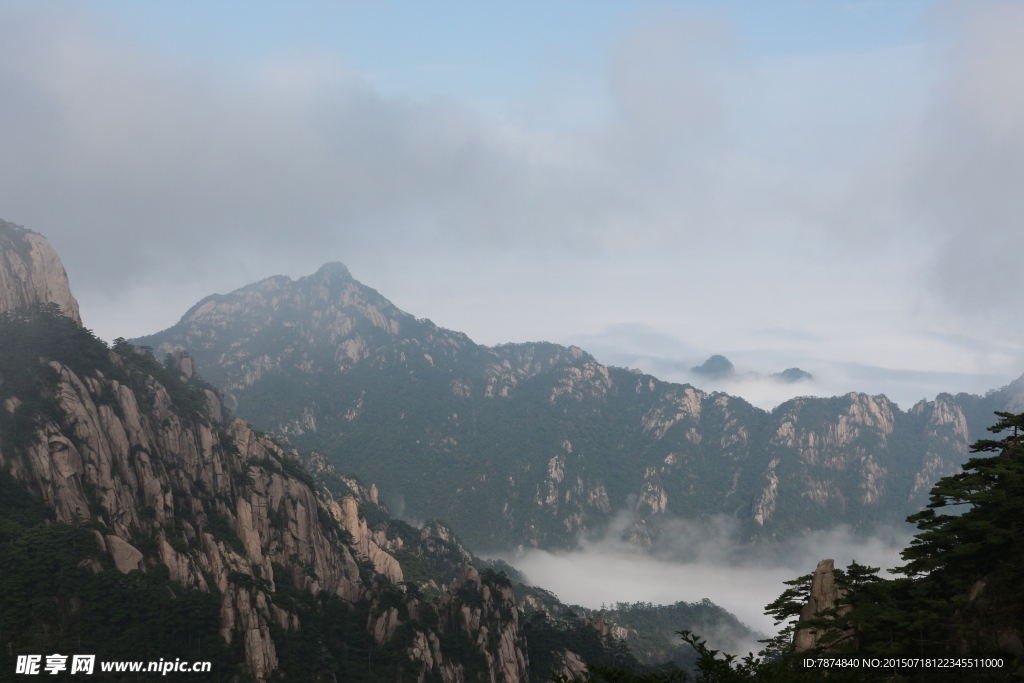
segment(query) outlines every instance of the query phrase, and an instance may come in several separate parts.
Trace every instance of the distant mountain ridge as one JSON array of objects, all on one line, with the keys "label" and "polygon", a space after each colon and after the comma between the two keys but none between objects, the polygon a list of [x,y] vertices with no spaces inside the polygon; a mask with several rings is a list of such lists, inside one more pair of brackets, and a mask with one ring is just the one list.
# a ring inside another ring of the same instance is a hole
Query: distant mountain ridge
[{"label": "distant mountain ridge", "polygon": [[766,412],[739,398],[663,381],[638,372],[602,365],[581,349],[546,343],[481,346],[465,335],[404,313],[376,291],[358,282],[337,262],[299,280],[278,276],[198,302],[174,327],[136,341],[162,352],[187,350],[208,380],[223,389],[237,413],[259,427],[284,433],[297,448],[323,451],[340,469],[374,481],[406,517],[447,519],[473,547],[484,550],[526,545],[553,548],[574,546],[579,536],[604,534],[615,514],[624,511],[634,517],[625,535],[637,543],[650,543],[661,521],[675,517],[695,519],[720,514],[734,518],[746,537],[784,537],[845,522],[858,529],[897,522],[924,503],[932,481],[956,471],[967,458],[968,446],[991,422],[992,413],[1024,399],[1024,379],[983,397],[944,394],[903,411],[886,398],[854,393],[832,398],[796,398]]}]

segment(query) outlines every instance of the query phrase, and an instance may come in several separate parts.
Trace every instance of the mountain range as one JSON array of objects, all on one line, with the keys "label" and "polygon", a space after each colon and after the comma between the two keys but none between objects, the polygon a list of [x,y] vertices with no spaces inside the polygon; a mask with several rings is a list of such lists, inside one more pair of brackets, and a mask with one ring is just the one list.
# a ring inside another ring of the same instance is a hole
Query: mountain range
[{"label": "mountain range", "polygon": [[356,281],[341,263],[331,263],[303,279],[274,276],[227,294],[205,297],[169,329],[134,341],[158,354],[187,354],[237,413],[259,428],[280,434],[299,450],[320,452],[338,469],[376,483],[396,514],[408,519],[443,519],[479,551],[505,551],[514,547],[571,548],[582,538],[602,536],[622,514],[631,519],[623,536],[640,546],[652,546],[664,521],[725,516],[734,520],[743,539],[786,538],[844,523],[866,533],[878,526],[896,524],[925,504],[932,481],[959,470],[972,444],[994,420],[992,411],[1024,407],[1024,378],[984,396],[943,394],[903,410],[885,397],[854,393],[829,398],[799,397],[766,412],[737,397],[664,381],[638,371],[606,366],[582,349],[543,342],[482,346],[465,335],[403,312],[375,290]]},{"label": "mountain range", "polygon": [[[573,676],[585,670],[585,662],[640,666],[622,639],[628,636],[648,644],[649,656],[678,656],[660,633],[634,624],[617,640],[602,615],[578,614],[543,590],[513,582],[500,565],[475,558],[447,525],[435,521],[415,527],[391,515],[375,487],[339,472],[320,452],[299,453],[231,414],[221,391],[199,377],[193,358],[178,350],[159,362],[148,350],[118,338],[110,347],[84,327],[59,258],[42,236],[15,225],[0,221],[0,644],[0,680],[9,680],[17,661],[61,653],[96,654],[99,680],[133,680],[138,676],[101,673],[104,661],[205,662],[212,667],[188,680],[411,681],[518,683],[547,681],[552,672]],[[719,607],[703,604],[682,607],[681,615],[717,631],[744,636],[745,629]]]}]

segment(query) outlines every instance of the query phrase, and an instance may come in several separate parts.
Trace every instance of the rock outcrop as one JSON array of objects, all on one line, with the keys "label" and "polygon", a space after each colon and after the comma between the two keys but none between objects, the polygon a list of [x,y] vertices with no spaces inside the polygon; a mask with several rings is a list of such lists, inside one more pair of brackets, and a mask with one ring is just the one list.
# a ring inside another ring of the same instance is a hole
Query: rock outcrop
[{"label": "rock outcrop", "polygon": [[485,576],[467,564],[460,578],[451,585],[441,600],[439,608],[442,629],[470,642],[480,657],[483,670],[491,683],[520,683],[527,681],[528,665],[525,640],[521,633],[520,618],[511,582],[492,572],[485,572]]},{"label": "rock outcrop", "polygon": [[974,582],[953,617],[949,630],[953,651],[960,657],[986,656],[997,653],[1017,658],[1024,656],[1024,635],[1018,603],[1014,598],[1019,582],[1014,580],[1005,567],[994,564],[990,568],[990,574]]},{"label": "rock outcrop", "polygon": [[[0,467],[52,510],[54,522],[103,529],[95,543],[122,574],[165,567],[170,580],[185,590],[214,591],[220,596],[220,635],[242,655],[245,670],[257,681],[267,680],[278,666],[280,636],[301,629],[300,617],[279,596],[284,588],[340,598],[353,606],[368,605],[367,630],[377,647],[399,645],[409,662],[449,683],[461,683],[473,671],[496,683],[521,683],[527,679],[527,661],[511,584],[497,575],[483,577],[463,561],[469,556],[446,527],[436,522],[420,530],[388,519],[374,489],[338,475],[346,487],[343,496],[318,489],[292,453],[238,419],[215,420],[213,416],[227,414],[216,392],[202,384],[179,355],[165,368],[126,343],[109,352],[93,338],[100,365],[84,370],[79,360],[43,359],[51,386],[39,387],[6,374],[2,390],[14,385],[41,391],[54,402],[44,415],[23,415],[18,409],[41,399],[25,392],[8,398],[0,408],[10,414],[1,424],[35,430],[16,439],[12,431],[0,430]],[[424,581],[424,567],[440,559],[441,567],[460,566],[462,575],[436,602],[424,595],[448,570]],[[416,558],[421,581],[408,584],[395,552]],[[471,657],[446,652],[445,637],[465,639]],[[362,510],[375,508],[378,521],[370,525]],[[79,565],[102,571],[94,559]],[[324,463],[320,475],[334,471]]]},{"label": "rock outcrop", "polygon": [[565,676],[571,680],[582,678],[588,671],[586,664],[582,661],[578,655],[568,650],[562,650],[557,656],[556,661],[556,665],[552,670],[553,675],[558,676]]},{"label": "rock outcrop", "polygon": [[78,302],[72,294],[66,273],[58,255],[45,238],[38,234],[9,222],[0,220],[0,313],[36,304],[54,303],[60,306],[62,312],[81,325]]},{"label": "rock outcrop", "polygon": [[[819,562],[812,576],[812,582],[808,601],[801,610],[794,636],[794,647],[797,653],[815,649],[826,634],[831,634],[829,640],[834,643],[852,634],[845,632],[837,632],[833,629],[818,627],[805,627],[801,628],[800,624],[816,619],[831,619],[849,611],[849,605],[840,604],[847,592],[836,585],[833,559],[826,559]],[[834,610],[835,614],[822,614]]]}]

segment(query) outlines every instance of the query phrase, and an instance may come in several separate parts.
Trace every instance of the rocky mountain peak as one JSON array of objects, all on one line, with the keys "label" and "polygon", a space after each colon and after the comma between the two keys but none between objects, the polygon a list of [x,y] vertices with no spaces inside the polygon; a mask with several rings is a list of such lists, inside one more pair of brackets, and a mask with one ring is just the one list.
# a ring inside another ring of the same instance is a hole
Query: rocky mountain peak
[{"label": "rocky mountain peak", "polygon": [[732,377],[736,374],[735,366],[725,357],[721,355],[713,355],[706,360],[703,364],[690,368],[693,373],[715,379],[724,379]]},{"label": "rocky mountain peak", "polygon": [[35,304],[54,303],[60,306],[62,313],[81,325],[78,302],[72,294],[66,273],[57,253],[43,236],[7,221],[0,220],[0,313]]},{"label": "rocky mountain peak", "polygon": [[317,272],[312,277],[318,279],[324,279],[350,281],[355,281],[348,268],[342,262],[328,262],[319,268]]}]

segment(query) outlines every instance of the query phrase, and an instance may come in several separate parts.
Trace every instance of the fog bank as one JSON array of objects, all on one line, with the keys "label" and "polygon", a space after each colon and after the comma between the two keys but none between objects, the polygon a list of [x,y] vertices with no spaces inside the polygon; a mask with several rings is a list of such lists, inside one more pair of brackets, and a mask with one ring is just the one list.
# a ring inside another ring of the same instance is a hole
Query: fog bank
[{"label": "fog bank", "polygon": [[899,552],[910,541],[909,527],[883,530],[870,537],[860,537],[845,527],[810,534],[791,542],[747,546],[734,541],[734,525],[724,518],[716,518],[704,524],[680,521],[662,534],[657,547],[648,552],[618,541],[614,530],[601,542],[582,542],[576,550],[561,553],[527,549],[503,558],[527,576],[530,582],[555,593],[564,602],[597,609],[618,602],[648,602],[668,605],[679,601],[696,602],[706,598],[731,612],[750,627],[768,634],[777,632],[771,618],[763,614],[763,608],[785,590],[784,582],[813,571],[819,559],[832,558],[840,568],[855,561],[885,570],[901,564]]}]

